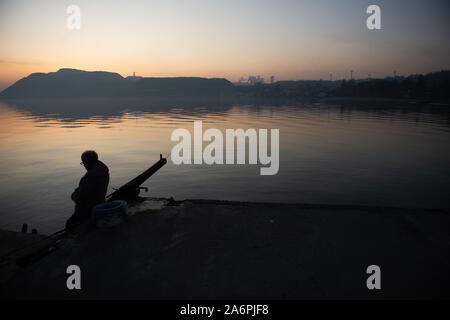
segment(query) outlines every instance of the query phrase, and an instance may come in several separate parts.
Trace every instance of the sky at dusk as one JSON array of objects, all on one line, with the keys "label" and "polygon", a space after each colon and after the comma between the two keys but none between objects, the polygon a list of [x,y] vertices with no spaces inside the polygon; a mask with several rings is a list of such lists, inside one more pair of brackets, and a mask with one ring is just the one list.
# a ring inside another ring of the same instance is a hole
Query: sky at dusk
[{"label": "sky at dusk", "polygon": [[[331,72],[334,79],[349,78],[349,70],[355,70],[355,77],[384,77],[396,70],[398,74],[405,75],[450,69],[450,45],[448,39],[450,4],[449,0],[391,0],[387,1],[345,0],[282,0],[276,1],[254,0],[200,0],[122,1],[46,0],[40,1],[0,0],[0,90],[33,72],[52,72],[64,67],[94,71],[99,70],[117,72],[124,76],[133,74],[151,77],[176,76],[223,77],[236,82],[241,76],[260,75],[267,80],[272,75],[278,80],[313,79],[328,79]],[[381,6],[381,30],[368,30],[366,26],[367,8],[371,3]],[[69,30],[66,26],[67,6],[77,4],[81,10],[81,30]]]}]

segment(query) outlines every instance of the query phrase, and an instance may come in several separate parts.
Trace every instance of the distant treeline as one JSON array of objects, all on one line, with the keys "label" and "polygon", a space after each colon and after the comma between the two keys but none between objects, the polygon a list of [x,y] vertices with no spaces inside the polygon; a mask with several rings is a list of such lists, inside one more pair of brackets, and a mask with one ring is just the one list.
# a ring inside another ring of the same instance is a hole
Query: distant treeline
[{"label": "distant treeline", "polygon": [[343,80],[339,88],[331,92],[332,96],[351,97],[377,97],[400,98],[446,98],[450,97],[450,71],[443,71],[439,72],[424,75],[414,75],[406,77],[400,77],[359,81],[347,81]]},{"label": "distant treeline", "polygon": [[259,84],[254,86],[240,87],[237,88],[238,95],[245,96],[252,96],[257,98],[278,99],[283,99],[337,97],[369,97],[419,99],[446,99],[450,98],[450,71],[442,71],[423,75],[413,75],[406,77],[391,77],[383,79],[366,79],[330,81],[281,81],[274,84]]}]

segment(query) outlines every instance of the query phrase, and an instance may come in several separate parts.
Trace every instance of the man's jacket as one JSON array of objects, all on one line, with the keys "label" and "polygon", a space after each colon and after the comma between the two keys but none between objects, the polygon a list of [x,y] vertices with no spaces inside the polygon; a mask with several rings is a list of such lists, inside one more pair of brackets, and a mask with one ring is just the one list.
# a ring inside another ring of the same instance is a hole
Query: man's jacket
[{"label": "man's jacket", "polygon": [[79,206],[85,208],[91,208],[96,205],[100,203],[105,202],[105,198],[109,182],[109,170],[107,166],[101,161],[97,161],[93,168],[87,171],[87,172],[81,179],[79,183],[79,187],[75,189],[72,195],[72,200]]}]

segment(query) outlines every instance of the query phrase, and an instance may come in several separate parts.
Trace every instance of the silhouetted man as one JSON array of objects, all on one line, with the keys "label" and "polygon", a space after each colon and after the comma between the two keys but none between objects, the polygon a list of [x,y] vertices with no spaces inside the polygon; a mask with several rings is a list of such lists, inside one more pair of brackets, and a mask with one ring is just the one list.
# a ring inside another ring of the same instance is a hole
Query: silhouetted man
[{"label": "silhouetted man", "polygon": [[82,162],[80,163],[86,168],[87,172],[81,179],[78,186],[72,194],[71,197],[75,204],[75,213],[70,217],[66,223],[66,228],[70,228],[75,226],[84,220],[90,217],[92,208],[96,205],[105,202],[105,198],[109,181],[109,169],[104,163],[99,160],[96,151],[85,151],[81,157]]}]

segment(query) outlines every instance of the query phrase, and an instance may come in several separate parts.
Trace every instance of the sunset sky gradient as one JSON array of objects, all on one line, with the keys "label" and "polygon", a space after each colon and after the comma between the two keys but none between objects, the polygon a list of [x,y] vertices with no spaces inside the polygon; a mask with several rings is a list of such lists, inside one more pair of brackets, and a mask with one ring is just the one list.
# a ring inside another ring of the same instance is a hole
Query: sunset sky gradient
[{"label": "sunset sky gradient", "polygon": [[[52,72],[64,67],[117,72],[124,76],[135,74],[145,76],[184,76],[223,77],[236,82],[241,76],[260,75],[267,79],[273,74],[277,80],[308,79],[328,79],[331,72],[335,79],[348,78],[350,69],[355,70],[355,77],[382,77],[392,74],[393,70],[402,75],[450,69],[449,18],[450,4],[448,0],[371,1],[361,0],[286,0],[276,1],[254,0],[186,0],[136,1],[132,0],[100,1],[73,0],[69,1],[47,0],[40,1],[0,0],[0,90],[33,72]],[[372,32],[366,28],[366,8],[371,4],[380,5],[382,12],[382,30]],[[71,3],[81,7],[81,30],[70,31],[66,26],[66,9]]]}]

